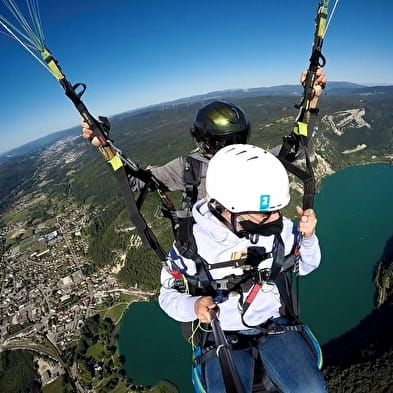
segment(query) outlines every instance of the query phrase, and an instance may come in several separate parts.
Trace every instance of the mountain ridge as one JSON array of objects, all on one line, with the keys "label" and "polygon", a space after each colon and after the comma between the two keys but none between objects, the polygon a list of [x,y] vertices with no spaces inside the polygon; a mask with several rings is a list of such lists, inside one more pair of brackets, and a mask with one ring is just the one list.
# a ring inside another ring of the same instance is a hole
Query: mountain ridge
[{"label": "mountain ridge", "polygon": [[[214,91],[203,94],[195,95],[149,105],[114,114],[108,117],[112,119],[120,119],[126,116],[147,112],[159,108],[165,111],[168,106],[187,105],[200,102],[202,106],[204,101],[217,100],[225,100],[229,98],[245,98],[269,96],[285,96],[300,97],[303,91],[302,87],[298,85],[285,84],[267,87],[245,88],[246,89],[238,88],[219,90]],[[337,82],[333,81],[328,83],[325,94],[343,95],[347,94],[351,95],[358,94],[393,94],[393,85],[379,85],[367,86],[351,82],[341,81]],[[78,134],[80,130],[80,126],[76,126],[65,129],[58,130],[36,139],[22,144],[5,152],[0,153],[0,164],[8,157],[14,157],[28,152],[39,147],[48,145],[52,140],[56,140],[58,136]]]}]

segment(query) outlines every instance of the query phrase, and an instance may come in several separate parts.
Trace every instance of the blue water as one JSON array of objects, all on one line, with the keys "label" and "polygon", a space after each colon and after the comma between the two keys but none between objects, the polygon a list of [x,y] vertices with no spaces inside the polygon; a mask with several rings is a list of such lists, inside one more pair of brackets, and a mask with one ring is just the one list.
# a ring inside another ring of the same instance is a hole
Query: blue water
[{"label": "blue water", "polygon": [[316,196],[315,207],[318,217],[317,231],[320,242],[322,257],[321,266],[317,271],[301,279],[300,301],[301,305],[301,316],[313,329],[322,345],[330,339],[340,335],[354,326],[372,310],[375,292],[375,287],[372,280],[375,267],[383,255],[387,242],[393,235],[393,209],[391,205],[393,198],[393,166],[386,164],[363,165],[345,169],[325,179],[320,193]]},{"label": "blue water", "polygon": [[191,381],[191,347],[182,335],[180,324],[168,317],[160,308],[156,302],[133,303],[123,317],[121,323],[118,343],[119,353],[125,357],[125,367],[127,375],[135,385],[153,386],[162,378],[176,384],[181,393],[193,393]]},{"label": "blue water", "polygon": [[[393,235],[393,209],[390,204],[393,199],[393,167],[385,163],[347,168],[325,179],[321,192],[315,197],[315,208],[318,219],[317,231],[322,251],[322,259],[320,268],[308,276],[301,278],[300,298],[301,308],[301,318],[311,327],[321,344],[340,335],[354,326],[372,310],[375,290],[372,280],[374,269],[383,254],[387,242]],[[121,325],[119,341],[119,353],[125,355],[125,366],[127,374],[135,384],[154,385],[161,379],[166,379],[176,384],[181,393],[192,393],[193,389],[190,382],[191,358],[190,347],[182,336],[179,324],[172,320],[163,313],[155,302],[133,304],[124,316]]]}]

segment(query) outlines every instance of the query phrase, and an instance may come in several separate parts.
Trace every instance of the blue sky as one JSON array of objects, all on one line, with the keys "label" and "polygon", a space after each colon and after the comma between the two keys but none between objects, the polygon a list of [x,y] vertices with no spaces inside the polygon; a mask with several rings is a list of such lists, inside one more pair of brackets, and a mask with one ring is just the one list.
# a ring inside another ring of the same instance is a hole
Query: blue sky
[{"label": "blue sky", "polygon": [[[187,96],[228,88],[246,88],[298,83],[300,72],[307,68],[313,39],[317,0],[283,0],[277,1],[249,0],[244,1],[232,0],[69,0],[58,2],[39,0],[43,28],[47,45],[71,83],[82,82],[88,84],[83,100],[93,115],[110,115],[139,107]],[[15,41],[0,34],[1,133],[2,139],[0,153],[55,131],[71,127],[79,124],[79,116],[69,99],[65,97],[57,80]],[[340,0],[325,39],[323,51],[327,59],[326,73],[330,81],[347,81],[364,84],[393,84],[393,48],[391,43],[393,2],[386,0]],[[8,17],[8,12],[0,1],[0,13]],[[330,0],[330,11],[336,0]]]}]

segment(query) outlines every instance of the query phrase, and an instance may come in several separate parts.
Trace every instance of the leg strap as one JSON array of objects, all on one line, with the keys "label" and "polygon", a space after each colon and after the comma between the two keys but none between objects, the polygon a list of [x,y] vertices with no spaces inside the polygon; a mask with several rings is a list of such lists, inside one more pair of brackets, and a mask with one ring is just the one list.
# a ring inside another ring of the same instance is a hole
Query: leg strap
[{"label": "leg strap", "polygon": [[200,365],[214,357],[216,354],[217,347],[215,345],[213,346],[209,346],[203,349],[202,348],[201,354],[193,359],[193,367]]}]

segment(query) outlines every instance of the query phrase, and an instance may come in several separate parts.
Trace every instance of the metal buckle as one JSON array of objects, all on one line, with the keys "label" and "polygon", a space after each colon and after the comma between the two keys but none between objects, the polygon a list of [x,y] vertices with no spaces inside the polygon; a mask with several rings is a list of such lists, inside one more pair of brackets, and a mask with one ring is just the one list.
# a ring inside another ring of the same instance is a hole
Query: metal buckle
[{"label": "metal buckle", "polygon": [[263,268],[265,269],[258,270],[257,275],[257,283],[262,284],[262,283],[266,283],[271,284],[269,281],[270,273],[271,273],[271,269],[267,268]]}]

